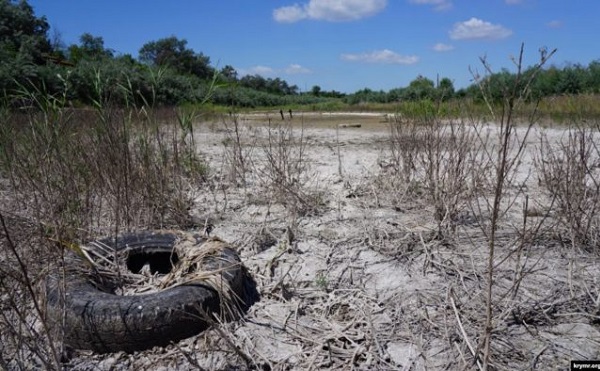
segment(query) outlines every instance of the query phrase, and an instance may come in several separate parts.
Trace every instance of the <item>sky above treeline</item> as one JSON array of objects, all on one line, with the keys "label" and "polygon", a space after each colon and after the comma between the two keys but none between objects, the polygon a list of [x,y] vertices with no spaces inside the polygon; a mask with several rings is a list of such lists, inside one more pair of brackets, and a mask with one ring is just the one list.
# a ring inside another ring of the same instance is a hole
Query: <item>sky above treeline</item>
[{"label": "sky above treeline", "polygon": [[166,37],[174,36],[188,41],[188,47],[209,56],[214,67],[233,66],[240,75],[258,74],[266,78],[280,77],[306,91],[316,84],[323,89],[351,93],[361,89],[386,90],[406,86],[420,74],[435,81],[438,77],[449,77],[458,89],[472,83],[472,71],[484,72],[479,59],[484,56],[495,71],[505,68],[514,71],[513,57],[517,57],[521,42],[525,44],[524,65],[532,65],[538,61],[540,48],[559,49],[549,63],[562,68],[569,63],[585,65],[600,58],[600,22],[596,19],[600,13],[600,0],[290,0],[173,0],[169,1],[115,0],[29,0],[37,16],[46,16],[51,26],[50,37],[60,37],[66,45],[78,43],[80,34],[87,33],[103,37],[106,47],[114,50],[116,54],[130,54],[136,58],[143,44]]}]

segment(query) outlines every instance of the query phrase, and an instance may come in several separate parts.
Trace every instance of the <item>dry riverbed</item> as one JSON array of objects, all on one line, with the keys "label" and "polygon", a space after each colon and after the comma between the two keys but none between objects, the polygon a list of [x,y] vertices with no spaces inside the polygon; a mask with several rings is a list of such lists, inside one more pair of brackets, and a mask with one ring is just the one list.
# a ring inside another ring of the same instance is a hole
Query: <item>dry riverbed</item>
[{"label": "dry riverbed", "polygon": [[[404,186],[400,175],[391,171],[389,118],[381,114],[359,115],[294,114],[294,132],[269,132],[266,127],[282,123],[278,112],[268,114],[255,114],[238,118],[239,143],[232,120],[198,124],[194,136],[214,175],[210,186],[195,195],[196,207],[192,212],[200,220],[209,220],[215,227],[212,233],[234,244],[257,283],[261,298],[242,320],[226,324],[171,346],[131,354],[119,353],[102,355],[77,351],[67,366],[76,369],[153,369],[246,369],[252,366],[267,370],[349,369],[398,370],[476,369],[481,365],[486,311],[489,240],[484,233],[489,217],[482,200],[465,203],[456,216],[455,230],[439,231],[435,208],[426,195]],[[506,200],[514,202],[498,226],[492,298],[494,302],[490,363],[496,369],[568,369],[571,360],[600,359],[600,271],[598,253],[567,246],[551,218],[529,210],[548,207],[533,166],[540,130],[531,131],[528,146]],[[273,168],[281,158],[287,158],[289,171],[276,187]],[[282,153],[276,135],[293,136],[290,147]],[[564,133],[563,129],[548,129],[546,136],[556,142]],[[243,163],[235,162],[235,148],[239,151]],[[494,135],[496,127],[488,124],[485,130]],[[533,235],[529,229],[538,224],[542,227]],[[359,128],[339,127],[348,124],[360,124]],[[525,229],[531,238],[521,238]]]}]

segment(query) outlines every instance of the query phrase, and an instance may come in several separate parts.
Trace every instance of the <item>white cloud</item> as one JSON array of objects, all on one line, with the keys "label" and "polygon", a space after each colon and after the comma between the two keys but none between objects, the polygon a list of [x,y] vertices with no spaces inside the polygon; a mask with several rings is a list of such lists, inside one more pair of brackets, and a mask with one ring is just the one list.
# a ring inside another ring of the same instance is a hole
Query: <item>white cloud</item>
[{"label": "white cloud", "polygon": [[416,56],[406,56],[398,54],[388,49],[374,51],[373,52],[360,54],[341,54],[341,60],[362,62],[371,63],[394,64],[401,64],[408,65],[417,63],[420,59]]},{"label": "white cloud", "polygon": [[292,64],[282,69],[278,69],[266,66],[259,65],[255,66],[245,69],[241,69],[238,71],[240,76],[251,75],[259,75],[266,78],[269,77],[274,77],[278,75],[285,74],[291,75],[298,74],[309,74],[313,72],[309,69],[298,64]]},{"label": "white cloud", "polygon": [[312,71],[298,64],[291,64],[283,70],[283,72],[290,75],[297,74],[308,74],[312,73]]},{"label": "white cloud", "polygon": [[272,68],[271,67],[258,65],[259,66],[254,66],[247,69],[240,69],[239,72],[240,75],[259,75],[264,77],[268,76],[272,76],[276,74],[276,70]]},{"label": "white cloud", "polygon": [[554,20],[549,22],[546,24],[549,28],[560,28],[565,24],[562,21],[558,20]]},{"label": "white cloud", "polygon": [[289,6],[278,8],[273,11],[273,15],[274,19],[278,22],[285,23],[292,23],[307,18],[307,14],[306,14],[305,10],[295,3],[293,6]]},{"label": "white cloud", "polygon": [[454,49],[454,46],[447,44],[442,43],[438,43],[433,46],[433,50],[439,52],[443,52],[450,51]]},{"label": "white cloud", "polygon": [[500,25],[496,25],[476,18],[472,18],[467,21],[456,23],[453,28],[449,33],[451,39],[455,40],[470,39],[502,39],[512,35],[512,31]]},{"label": "white cloud", "polygon": [[291,23],[306,19],[330,21],[351,21],[375,15],[386,7],[388,0],[309,0],[309,2],[302,5],[295,4],[291,6],[287,6],[278,8],[273,11],[273,17],[278,22],[287,23]]},{"label": "white cloud", "polygon": [[449,0],[409,0],[410,3],[421,5],[433,5],[435,10],[437,11],[441,11],[450,9],[453,5],[451,1]]}]

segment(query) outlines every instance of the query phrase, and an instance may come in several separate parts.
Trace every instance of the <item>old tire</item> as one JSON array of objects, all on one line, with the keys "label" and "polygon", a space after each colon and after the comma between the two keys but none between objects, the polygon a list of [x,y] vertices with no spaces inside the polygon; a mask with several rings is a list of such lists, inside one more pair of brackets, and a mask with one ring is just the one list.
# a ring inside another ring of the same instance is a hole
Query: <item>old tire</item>
[{"label": "old tire", "polygon": [[[162,346],[194,335],[208,328],[210,324],[206,317],[206,313],[219,313],[221,306],[220,297],[216,290],[201,282],[196,282],[168,288],[152,294],[125,296],[116,295],[104,286],[79,273],[68,275],[62,279],[57,274],[49,276],[47,282],[47,302],[50,315],[61,322],[64,330],[64,340],[67,345],[77,349],[86,349],[98,352],[133,351],[146,349],[156,346]],[[221,275],[229,284],[234,294],[241,299],[238,305],[248,307],[254,299],[249,294],[247,282],[249,278],[236,252],[230,248],[225,248],[213,258],[207,259],[208,269],[223,269]],[[101,241],[133,256],[141,254],[169,254],[173,251],[177,236],[171,233],[145,233],[122,235],[116,241],[108,240]]]}]

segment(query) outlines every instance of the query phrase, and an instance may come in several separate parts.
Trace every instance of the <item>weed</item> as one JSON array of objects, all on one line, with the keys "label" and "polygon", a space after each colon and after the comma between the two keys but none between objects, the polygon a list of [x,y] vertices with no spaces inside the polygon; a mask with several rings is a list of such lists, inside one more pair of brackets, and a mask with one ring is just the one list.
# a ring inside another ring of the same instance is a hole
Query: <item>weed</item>
[{"label": "weed", "polygon": [[[482,223],[482,230],[488,241],[488,254],[486,300],[485,304],[486,316],[482,338],[484,342],[481,346],[482,356],[482,369],[487,371],[492,358],[491,349],[492,333],[494,329],[493,294],[494,289],[495,271],[498,266],[495,261],[496,255],[497,234],[501,219],[509,209],[503,203],[507,195],[507,189],[514,181],[526,145],[529,132],[535,123],[534,116],[530,117],[524,133],[520,138],[516,137],[516,122],[515,115],[517,108],[527,100],[529,92],[529,87],[535,78],[536,74],[554,53],[542,50],[540,61],[528,75],[524,73],[522,64],[524,48],[522,44],[518,58],[513,60],[517,69],[515,80],[510,84],[503,86],[503,104],[498,112],[493,105],[488,83],[489,79],[474,73],[474,77],[481,91],[484,100],[488,106],[493,121],[499,124],[498,142],[491,152],[486,151],[487,159],[492,166],[492,171],[488,178],[491,182],[490,187],[493,193],[492,202],[486,201],[487,210],[490,216],[489,221]],[[483,57],[481,61],[488,75],[492,74],[491,67]],[[482,210],[478,205],[479,216]]]},{"label": "weed", "polygon": [[315,281],[314,281],[317,288],[323,291],[327,291],[328,289],[329,282],[327,276],[323,273],[318,273],[315,277]]},{"label": "weed", "polygon": [[[40,287],[33,283],[43,278],[48,269],[57,269],[63,255],[48,240],[71,242],[87,240],[98,235],[117,234],[124,230],[170,226],[187,227],[191,221],[189,213],[195,192],[203,186],[208,170],[194,143],[193,128],[196,113],[154,108],[150,105],[135,106],[133,98],[127,100],[131,105],[125,108],[115,108],[100,72],[94,76],[94,109],[74,109],[68,103],[68,76],[63,79],[65,91],[58,95],[51,95],[41,87],[23,85],[15,98],[32,103],[27,109],[17,112],[4,109],[0,121],[0,172],[3,190],[9,201],[3,204],[0,214],[28,221],[28,235],[22,234],[14,238],[6,226],[0,236],[3,254],[0,258],[0,284],[3,306],[1,312],[3,326],[1,356],[3,367],[60,369],[61,346],[54,334],[61,329],[49,325],[42,306]],[[136,92],[124,91],[125,96],[134,97]]]},{"label": "weed", "polygon": [[481,144],[476,135],[476,130],[472,130],[464,121],[453,120],[445,121],[441,120],[431,105],[426,105],[420,112],[426,112],[422,115],[396,115],[394,122],[390,124],[391,133],[389,143],[393,169],[396,177],[400,178],[399,182],[402,186],[400,192],[424,198],[434,205],[434,217],[438,224],[438,232],[441,233],[445,230],[455,230],[459,213],[465,209],[481,172],[482,161],[480,148]]},{"label": "weed", "polygon": [[256,140],[246,141],[243,137],[252,130],[250,127],[241,125],[238,115],[231,115],[231,122],[228,122],[227,118],[223,118],[223,126],[225,130],[225,137],[222,142],[225,149],[225,160],[228,170],[229,181],[237,185],[241,185],[245,186],[247,183],[247,178],[252,166],[252,155],[256,145]]},{"label": "weed", "polygon": [[297,133],[290,122],[274,124],[269,121],[266,133],[267,137],[266,142],[262,148],[264,159],[263,165],[258,167],[259,181],[266,190],[273,195],[274,200],[287,207],[293,216],[303,215],[313,212],[318,208],[320,197],[312,193],[308,189],[310,178],[308,173],[309,167],[306,153],[308,144],[304,132],[303,124]]},{"label": "weed", "polygon": [[568,128],[567,137],[560,140],[556,145],[551,145],[546,133],[542,134],[535,163],[541,185],[547,190],[549,198],[553,200],[556,212],[555,217],[566,232],[573,248],[580,247],[596,248],[600,239],[600,220],[598,216],[600,209],[600,176],[598,169],[600,162],[600,149],[597,144],[598,126],[589,127],[585,123]]}]

